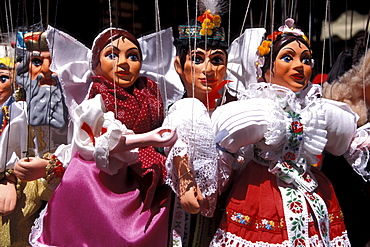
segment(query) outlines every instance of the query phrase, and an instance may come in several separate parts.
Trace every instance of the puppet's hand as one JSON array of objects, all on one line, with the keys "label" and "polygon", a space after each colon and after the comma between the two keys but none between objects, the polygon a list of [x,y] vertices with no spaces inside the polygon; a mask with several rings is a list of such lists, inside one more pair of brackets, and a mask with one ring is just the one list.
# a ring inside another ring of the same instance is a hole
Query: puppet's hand
[{"label": "puppet's hand", "polygon": [[142,142],[144,143],[148,143],[152,146],[161,147],[171,146],[175,143],[177,139],[176,130],[171,128],[165,127],[160,127],[158,128],[153,130],[147,133],[147,135],[143,137]]},{"label": "puppet's hand", "polygon": [[30,157],[28,158],[24,158],[18,161],[14,168],[14,173],[17,177],[23,181],[32,181],[40,178],[45,176],[46,172],[46,167],[49,163],[49,161],[44,159],[34,157]]},{"label": "puppet's hand", "polygon": [[200,190],[198,186],[196,185],[190,186],[191,184],[191,183],[186,186],[183,188],[179,190],[182,191],[186,191],[179,196],[181,207],[182,205],[183,209],[189,213],[194,214],[198,213],[200,210],[201,203],[203,202],[203,198]]},{"label": "puppet's hand", "polygon": [[122,135],[120,140],[116,147],[110,152],[113,153],[130,150],[135,148],[151,146],[162,147],[171,146],[175,143],[177,139],[176,130],[171,128],[163,127],[158,128],[146,133],[130,135]]},{"label": "puppet's hand", "polygon": [[188,164],[188,156],[186,155],[182,157],[178,156],[174,157],[174,162],[177,168],[179,184],[179,197],[180,203],[184,210],[192,214],[197,214],[200,210],[201,204],[203,201],[203,197],[201,192],[196,182],[193,174]]},{"label": "puppet's hand", "polygon": [[14,175],[10,175],[6,180],[5,178],[0,181],[0,215],[4,216],[5,215],[10,214],[14,209],[16,205],[17,198],[16,187],[16,178]]}]

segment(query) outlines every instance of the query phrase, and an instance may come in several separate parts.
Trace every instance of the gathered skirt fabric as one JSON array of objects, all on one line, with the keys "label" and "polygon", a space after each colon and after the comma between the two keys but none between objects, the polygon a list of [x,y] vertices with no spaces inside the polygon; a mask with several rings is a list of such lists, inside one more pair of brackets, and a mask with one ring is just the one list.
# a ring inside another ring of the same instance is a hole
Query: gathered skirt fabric
[{"label": "gathered skirt fabric", "polygon": [[167,246],[168,236],[169,213],[171,203],[170,199],[171,191],[166,185],[158,187],[151,206],[149,210],[143,211],[144,203],[144,197],[140,191],[141,186],[131,173],[128,167],[121,168],[118,173],[111,176],[97,169],[94,161],[86,161],[77,155],[72,160],[60,184],[48,204],[47,209],[42,215],[37,226],[33,230],[30,237],[35,246],[155,246],[161,247]]},{"label": "gathered skirt fabric", "polygon": [[[267,167],[251,161],[247,165],[236,184],[234,186],[227,203],[226,212],[219,228],[213,240],[213,246],[226,246],[223,244],[228,244],[231,246],[290,246],[288,236],[282,198],[278,185],[276,176],[269,172]],[[348,239],[341,210],[330,181],[325,177],[319,169],[312,167],[311,171],[315,177],[319,185],[315,191],[324,200],[328,210],[330,222],[330,244],[341,243],[343,247],[349,245]],[[311,208],[307,208],[310,216],[308,230],[309,242],[311,246],[320,246],[321,238]]]}]

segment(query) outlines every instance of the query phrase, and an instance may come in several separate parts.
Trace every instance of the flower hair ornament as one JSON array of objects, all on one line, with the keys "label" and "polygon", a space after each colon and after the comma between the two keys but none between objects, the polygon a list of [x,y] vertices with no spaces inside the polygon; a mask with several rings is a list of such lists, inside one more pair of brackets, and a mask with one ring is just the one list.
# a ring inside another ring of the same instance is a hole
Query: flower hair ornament
[{"label": "flower hair ornament", "polygon": [[[291,18],[289,18],[285,20],[285,25],[279,27],[278,30],[267,36],[266,40],[263,40],[261,44],[258,46],[257,51],[257,56],[258,58],[256,62],[257,72],[257,78],[260,79],[262,78],[262,67],[264,66],[265,62],[265,56],[269,54],[271,52],[271,48],[276,40],[280,39],[282,36],[289,33],[298,36],[302,37],[307,43],[310,47],[310,42],[306,35],[299,29],[293,27],[295,21]],[[311,67],[313,67],[314,63],[312,59],[311,63]]]},{"label": "flower hair ornament", "polygon": [[191,38],[200,39],[205,38],[220,41],[225,41],[225,33],[224,29],[221,25],[221,19],[220,15],[224,12],[225,8],[225,3],[221,0],[201,0],[199,3],[199,9],[202,14],[197,17],[197,23],[186,25],[179,25],[178,29],[179,31],[179,39],[187,39]]}]

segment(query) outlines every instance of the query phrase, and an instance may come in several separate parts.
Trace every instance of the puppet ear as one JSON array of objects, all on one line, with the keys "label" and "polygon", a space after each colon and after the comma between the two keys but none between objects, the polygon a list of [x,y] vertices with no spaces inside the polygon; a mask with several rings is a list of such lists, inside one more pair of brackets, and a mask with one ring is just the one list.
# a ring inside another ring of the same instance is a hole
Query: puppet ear
[{"label": "puppet ear", "polygon": [[177,73],[181,76],[182,72],[183,74],[183,69],[181,65],[180,58],[179,56],[176,56],[174,60],[174,66]]}]

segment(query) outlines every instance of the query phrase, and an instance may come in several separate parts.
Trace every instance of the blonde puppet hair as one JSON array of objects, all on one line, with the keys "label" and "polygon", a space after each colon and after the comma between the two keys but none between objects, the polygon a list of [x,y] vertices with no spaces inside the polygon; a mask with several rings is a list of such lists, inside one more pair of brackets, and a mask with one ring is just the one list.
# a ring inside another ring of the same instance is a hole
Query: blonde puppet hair
[{"label": "blonde puppet hair", "polygon": [[324,98],[326,98],[346,103],[350,106],[353,111],[357,113],[360,117],[357,124],[359,127],[363,125],[368,122],[369,115],[368,110],[370,102],[365,102],[364,92],[366,88],[370,85],[370,50],[360,59],[358,64],[351,66],[353,67],[331,83],[325,82],[323,86],[323,94]]}]

